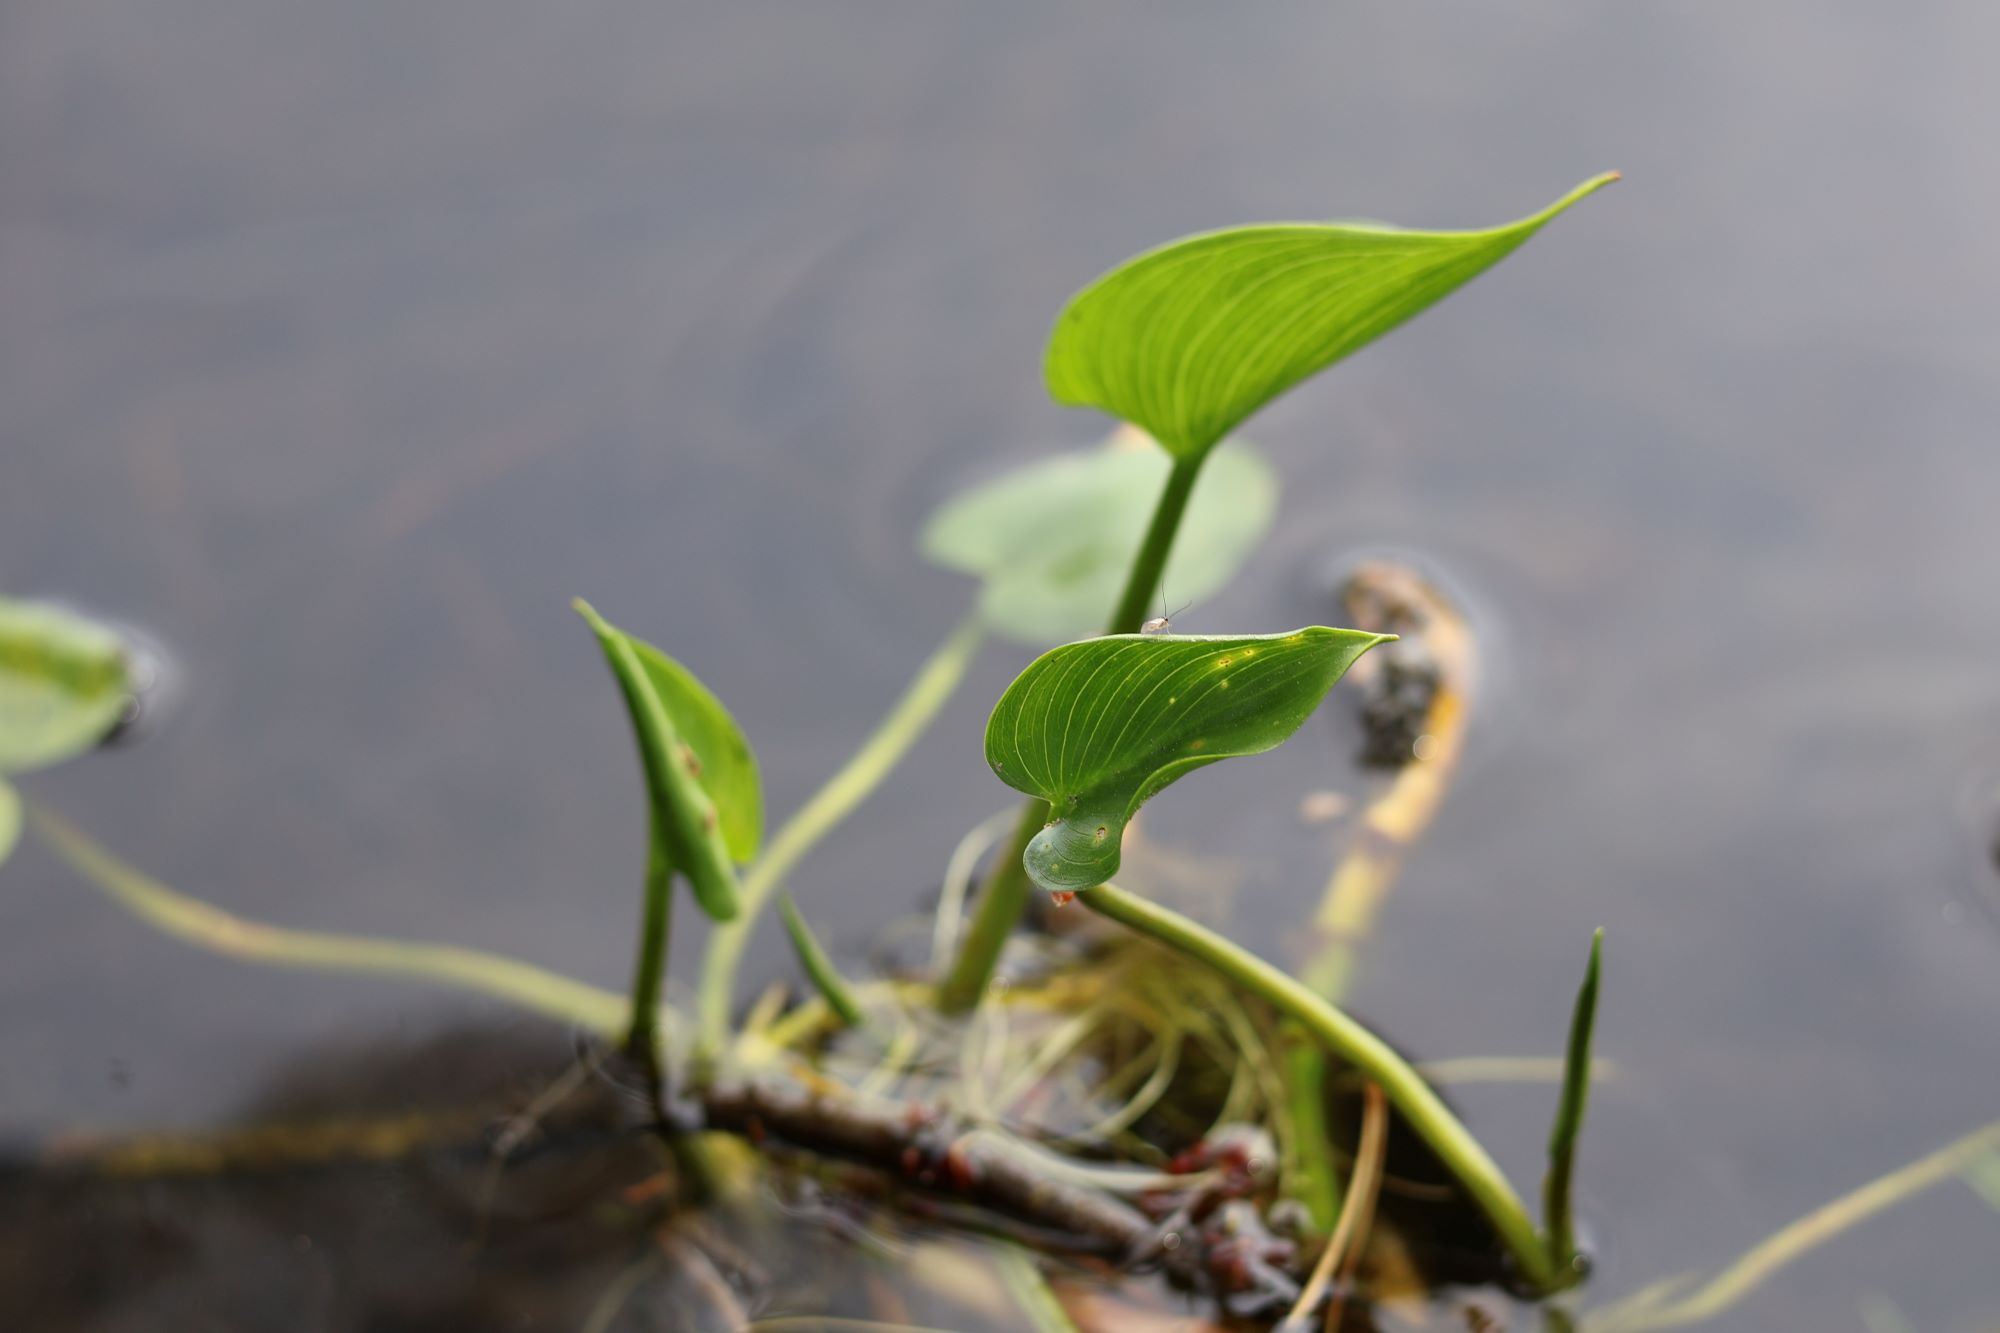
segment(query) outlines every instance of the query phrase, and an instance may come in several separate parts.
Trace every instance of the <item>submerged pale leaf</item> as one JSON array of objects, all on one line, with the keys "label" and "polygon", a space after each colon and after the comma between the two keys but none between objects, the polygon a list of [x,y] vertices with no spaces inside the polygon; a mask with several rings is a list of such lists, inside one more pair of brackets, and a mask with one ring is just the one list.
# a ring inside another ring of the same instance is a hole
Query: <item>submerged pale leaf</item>
[{"label": "submerged pale leaf", "polygon": [[1107,273],[1073,298],[1059,316],[1045,355],[1045,380],[1054,399],[1065,404],[1097,407],[1145,429],[1175,456],[1200,456],[1271,399],[1421,312],[1509,255],[1562,210],[1617,177],[1613,172],[1587,182],[1533,216],[1489,230],[1454,232],[1405,231],[1376,224],[1337,223],[1256,225],[1192,236],[1137,257]]},{"label": "submerged pale leaf", "polygon": [[18,840],[21,829],[22,813],[19,794],[4,778],[0,778],[0,863],[5,863]]},{"label": "submerged pale leaf", "polygon": [[[923,533],[923,553],[936,564],[981,578],[980,613],[991,629],[1034,644],[1083,636],[1099,628],[1119,593],[1171,464],[1135,430],[1126,441],[1109,447],[1063,454],[1026,465],[946,501],[934,514]],[[1165,572],[1164,587],[1175,604],[1204,602],[1230,579],[1269,529],[1276,508],[1277,484],[1269,465],[1246,443],[1234,440],[1218,448],[1196,484]]]},{"label": "submerged pale leaf", "polygon": [[1053,818],[1027,848],[1023,863],[1034,882],[1051,891],[1074,891],[1104,883],[1117,872],[1123,828],[1144,801],[1186,773],[1217,760],[1269,751],[1293,734],[1355,659],[1386,637],[1352,630],[1310,626],[1288,634],[1240,637],[1115,635],[1064,645],[1040,656],[1008,687],[990,717],[986,734],[986,759],[1008,785],[1049,802]]},{"label": "submerged pale leaf", "polygon": [[130,688],[124,643],[113,631],[68,611],[42,604],[0,599],[0,773],[17,773],[59,762],[96,746],[110,730],[127,706]]}]

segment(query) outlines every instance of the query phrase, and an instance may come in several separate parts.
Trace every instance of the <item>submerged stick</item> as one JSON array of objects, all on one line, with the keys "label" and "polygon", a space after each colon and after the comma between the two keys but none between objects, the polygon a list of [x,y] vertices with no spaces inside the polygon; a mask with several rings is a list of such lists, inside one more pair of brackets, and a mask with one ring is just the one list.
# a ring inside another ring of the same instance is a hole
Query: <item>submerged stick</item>
[{"label": "submerged stick", "polygon": [[710,1126],[744,1135],[754,1143],[772,1135],[809,1151],[852,1159],[890,1170],[924,1188],[937,1189],[1016,1220],[1074,1237],[1090,1250],[1120,1261],[1136,1256],[1152,1239],[1153,1227],[1143,1214],[1107,1193],[1049,1171],[1035,1152],[995,1135],[969,1132],[942,1114],[899,1102],[875,1102],[827,1094],[794,1080],[764,1077],[739,1081],[722,1080],[698,1094]]},{"label": "submerged stick", "polygon": [[[1432,822],[1454,777],[1464,746],[1477,667],[1476,648],[1464,619],[1440,590],[1404,564],[1373,560],[1355,570],[1342,591],[1347,616],[1357,628],[1400,636],[1356,664],[1360,680],[1412,677],[1430,691],[1420,717],[1375,721],[1397,732],[1395,746],[1373,737],[1369,748],[1378,762],[1396,762],[1395,779],[1362,811],[1354,841],[1335,866],[1314,919],[1306,961],[1297,974],[1306,985],[1332,1003],[1341,1003],[1348,987],[1355,947],[1366,937],[1409,852]],[[1310,1040],[1289,1039],[1282,1064],[1295,1129],[1288,1148],[1288,1192],[1307,1206],[1319,1230],[1329,1226],[1340,1199],[1324,1105],[1327,1067],[1323,1050]]]}]

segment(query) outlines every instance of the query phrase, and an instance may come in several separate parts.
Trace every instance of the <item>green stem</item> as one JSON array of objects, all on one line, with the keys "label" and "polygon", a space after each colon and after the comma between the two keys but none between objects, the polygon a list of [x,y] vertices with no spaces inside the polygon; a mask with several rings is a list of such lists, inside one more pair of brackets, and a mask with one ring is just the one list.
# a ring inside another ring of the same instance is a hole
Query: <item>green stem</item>
[{"label": "green stem", "polygon": [[719,1052],[726,1037],[736,974],[751,931],[779,884],[804,854],[871,794],[916,741],[958,685],[984,637],[984,623],[976,612],[967,616],[925,663],[861,749],[800,808],[772,839],[763,856],[741,879],[740,914],[711,935],[700,986],[700,1053],[707,1058]]},{"label": "green stem", "polygon": [[1323,1049],[1303,1026],[1289,1021],[1281,1025],[1279,1071],[1285,1091],[1291,1128],[1291,1142],[1287,1146],[1287,1196],[1306,1206],[1316,1234],[1327,1235],[1334,1224],[1340,1206],[1341,1188],[1332,1153],[1332,1130],[1326,1115],[1325,1058]]},{"label": "green stem", "polygon": [[48,810],[31,810],[36,828],[76,872],[154,927],[200,948],[254,962],[302,968],[398,975],[449,985],[501,999],[516,1006],[609,1035],[626,1020],[624,997],[510,958],[452,946],[287,929],[248,920],[177,892],[120,860],[75,827]]},{"label": "green stem", "polygon": [[1548,1291],[1557,1280],[1537,1228],[1497,1165],[1414,1068],[1378,1037],[1281,970],[1188,919],[1107,884],[1081,892],[1078,897],[1092,910],[1207,964],[1231,982],[1263,999],[1281,1014],[1298,1022],[1325,1046],[1377,1084],[1414,1131],[1430,1146],[1488,1219],[1525,1280],[1537,1290]]},{"label": "green stem", "polygon": [[939,989],[939,1007],[946,1013],[965,1013],[976,1007],[991,979],[1004,945],[1024,912],[1031,887],[1022,859],[1026,845],[1048,823],[1049,805],[1040,799],[1031,799],[1024,804],[1014,834],[979,893],[976,910],[953,965]]},{"label": "green stem", "polygon": [[1108,634],[1137,633],[1147,619],[1189,499],[1208,451],[1189,456],[1176,456],[1114,612],[1104,633]]},{"label": "green stem", "polygon": [[1571,1197],[1576,1147],[1586,1113],[1589,1090],[1592,1041],[1601,967],[1603,932],[1601,928],[1594,933],[1586,974],[1575,1001],[1566,1052],[1563,1083],[1549,1145],[1550,1164],[1544,1186],[1544,1219],[1549,1257],[1569,1285],[1581,1280],[1584,1270],[1577,1253]]},{"label": "green stem", "polygon": [[840,974],[798,910],[790,894],[781,894],[781,914],[800,964],[829,1008],[843,1026],[852,1028],[864,1025],[865,1015],[851,988]]},{"label": "green stem", "polygon": [[671,934],[673,869],[656,829],[651,838],[638,954],[631,991],[631,1008],[625,1044],[629,1054],[651,1060],[657,1060],[659,1003],[664,985]]},{"label": "green stem", "polygon": [[[1028,844],[1048,821],[1047,802],[1032,798],[1024,804],[1014,837],[1002,852],[979,891],[976,915],[938,997],[941,1008],[948,1013],[964,1013],[977,1006],[989,982],[1005,941],[1025,911],[1030,885],[1021,861]],[[1139,632],[1146,619],[1207,451],[1190,456],[1176,456],[1105,632],[1115,634]]]}]

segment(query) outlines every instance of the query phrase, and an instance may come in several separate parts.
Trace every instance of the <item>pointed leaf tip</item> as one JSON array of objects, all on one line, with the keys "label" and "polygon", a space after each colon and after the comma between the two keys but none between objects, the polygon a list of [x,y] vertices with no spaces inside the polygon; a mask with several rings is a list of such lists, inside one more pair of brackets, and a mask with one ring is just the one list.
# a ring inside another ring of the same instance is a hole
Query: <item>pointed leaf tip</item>
[{"label": "pointed leaf tip", "polygon": [[1199,457],[1273,398],[1425,310],[1509,255],[1557,214],[1619,176],[1610,171],[1584,182],[1536,214],[1484,231],[1429,232],[1353,223],[1255,225],[1191,236],[1145,253],[1107,272],[1072,298],[1057,319],[1043,360],[1050,395],[1063,404],[1097,407],[1144,429],[1176,456]]}]

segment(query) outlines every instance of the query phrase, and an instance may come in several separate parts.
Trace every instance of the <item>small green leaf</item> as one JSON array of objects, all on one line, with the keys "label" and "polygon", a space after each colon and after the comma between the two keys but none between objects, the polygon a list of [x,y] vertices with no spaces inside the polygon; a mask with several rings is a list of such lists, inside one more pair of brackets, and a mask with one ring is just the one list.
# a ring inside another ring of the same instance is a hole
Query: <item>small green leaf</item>
[{"label": "small green leaf", "polygon": [[864,1022],[865,1014],[845,980],[839,973],[797,908],[789,892],[781,893],[781,912],[786,929],[802,967],[830,1008],[845,1026],[858,1027]]},{"label": "small green leaf", "polygon": [[1118,869],[1122,829],[1143,802],[1186,773],[1221,759],[1271,750],[1296,731],[1342,674],[1367,649],[1391,636],[1309,626],[1289,634],[1241,637],[1116,635],[1064,645],[1038,657],[1005,691],[988,721],[985,750],[990,767],[1008,785],[1049,802],[1054,818],[1030,843],[1022,860],[1031,878],[1050,891],[1075,891],[1107,882]]},{"label": "small green leaf", "polygon": [[[641,650],[646,645],[608,623],[580,598],[574,604],[594,630],[625,699],[646,779],[654,836],[668,864],[686,876],[702,909],[714,920],[727,921],[737,914],[739,893],[717,799],[740,791],[742,773],[729,774],[729,756],[738,752],[747,757],[749,748],[727,712],[691,675],[669,687],[686,713],[671,713]],[[675,725],[680,717],[693,718],[702,713],[701,732],[717,747],[705,758]],[[739,829],[757,827],[762,815],[732,815]],[[709,762],[719,758],[724,777],[711,776]],[[660,660],[677,667],[654,649]]]},{"label": "small green leaf", "polygon": [[[1086,635],[1099,627],[1121,588],[1171,464],[1138,430],[1128,430],[1130,443],[1069,453],[1031,463],[950,499],[934,513],[922,537],[923,552],[933,563],[983,579],[979,611],[990,628],[1035,645]],[[1228,581],[1269,529],[1276,508],[1277,482],[1268,464],[1244,441],[1219,446],[1196,484],[1166,571],[1164,587],[1176,604],[1204,601]]]},{"label": "small green leaf", "polygon": [[1581,1279],[1582,1273],[1577,1263],[1572,1204],[1575,1153],[1587,1109],[1595,1012],[1599,996],[1603,929],[1594,932],[1586,973],[1575,1000],[1567,1044],[1562,1087],[1549,1143],[1550,1166],[1544,1185],[1544,1228],[1552,1267],[1570,1283]]},{"label": "small green leaf", "polygon": [[4,780],[0,778],[0,865],[7,860],[19,838],[22,821],[22,813],[18,791]]},{"label": "small green leaf", "polygon": [[760,774],[750,746],[733,718],[712,692],[682,665],[647,642],[626,635],[679,737],[694,751],[699,768],[698,781],[716,805],[725,844],[733,860],[741,865],[755,859],[761,844],[763,816]]},{"label": "small green leaf", "polygon": [[88,750],[100,742],[126,708],[130,692],[124,644],[114,632],[74,614],[41,604],[0,599],[0,771],[17,773],[52,764]]},{"label": "small green leaf", "polygon": [[1054,399],[1068,405],[1095,406],[1143,428],[1176,456],[1200,456],[1276,396],[1421,312],[1507,256],[1571,204],[1618,177],[1612,172],[1586,182],[1541,212],[1495,229],[1463,232],[1406,231],[1373,224],[1275,224],[1243,227],[1188,237],[1135,258],[1102,276],[1072,299],[1058,318],[1045,355],[1045,380]]}]

